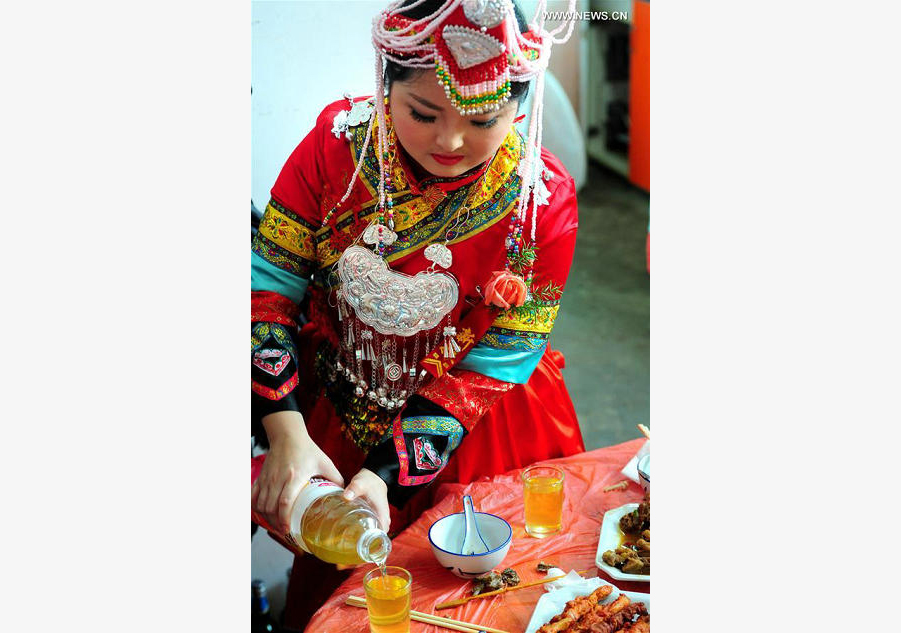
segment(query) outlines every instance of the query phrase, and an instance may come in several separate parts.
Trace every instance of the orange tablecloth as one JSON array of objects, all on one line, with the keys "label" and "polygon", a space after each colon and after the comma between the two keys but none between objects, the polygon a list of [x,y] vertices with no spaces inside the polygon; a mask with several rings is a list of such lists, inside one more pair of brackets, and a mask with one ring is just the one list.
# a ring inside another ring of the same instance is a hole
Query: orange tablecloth
[{"label": "orange tablecloth", "polygon": [[[513,544],[500,568],[513,567],[524,583],[547,577],[535,569],[541,560],[566,570],[593,570],[587,576],[597,575],[624,590],[650,593],[650,583],[613,580],[594,565],[601,522],[605,512],[627,503],[639,502],[643,496],[640,487],[631,481],[625,491],[602,492],[603,488],[624,479],[620,471],[644,442],[644,438],[542,463],[560,465],[566,472],[563,532],[541,539],[530,537],[524,531],[522,484],[519,479],[520,470],[469,484],[446,484],[439,491],[437,504],[394,539],[388,564],[406,568],[413,576],[412,609],[518,633],[525,631],[535,605],[544,591],[542,585],[470,602],[460,607],[434,612],[434,604],[469,595],[472,582],[458,578],[439,565],[431,550],[427,535],[432,522],[450,513],[462,511],[462,494],[471,494],[478,510],[502,516],[513,526]],[[362,579],[371,566],[360,566],[338,589],[314,616],[304,631],[311,633],[369,633],[366,609],[344,605],[348,595],[363,596]],[[410,633],[435,633],[449,630],[413,621]]]}]

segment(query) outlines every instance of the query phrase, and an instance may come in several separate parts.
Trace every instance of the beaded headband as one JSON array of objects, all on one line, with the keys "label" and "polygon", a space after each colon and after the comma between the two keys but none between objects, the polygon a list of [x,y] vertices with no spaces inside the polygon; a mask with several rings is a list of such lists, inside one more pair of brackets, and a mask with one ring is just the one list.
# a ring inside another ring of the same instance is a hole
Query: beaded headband
[{"label": "beaded headband", "polygon": [[461,115],[481,114],[499,109],[510,99],[512,79],[531,72],[521,61],[538,61],[541,55],[541,38],[530,30],[518,38],[519,32],[511,0],[462,0],[430,35],[424,37],[420,22],[398,14],[382,14],[375,24],[374,39],[386,58],[402,64],[411,62],[411,58],[433,62],[436,75],[448,98]]}]

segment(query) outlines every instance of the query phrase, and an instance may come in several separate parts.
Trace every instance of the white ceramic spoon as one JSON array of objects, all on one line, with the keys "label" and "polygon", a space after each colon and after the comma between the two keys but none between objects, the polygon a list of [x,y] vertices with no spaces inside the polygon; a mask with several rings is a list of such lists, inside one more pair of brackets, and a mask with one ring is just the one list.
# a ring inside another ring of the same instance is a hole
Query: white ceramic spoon
[{"label": "white ceramic spoon", "polygon": [[481,535],[478,526],[471,496],[464,494],[463,499],[465,523],[464,524],[464,532],[460,550],[461,554],[466,555],[481,554],[489,551],[488,547]]}]

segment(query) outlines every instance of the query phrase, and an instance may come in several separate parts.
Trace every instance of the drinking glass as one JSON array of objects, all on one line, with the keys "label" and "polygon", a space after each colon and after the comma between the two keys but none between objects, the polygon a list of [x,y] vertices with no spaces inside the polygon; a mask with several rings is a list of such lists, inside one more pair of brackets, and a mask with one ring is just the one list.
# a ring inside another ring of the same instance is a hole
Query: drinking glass
[{"label": "drinking glass", "polygon": [[564,483],[565,475],[562,469],[552,466],[533,466],[524,470],[521,476],[524,487],[525,532],[534,537],[541,538],[560,531],[562,524],[562,513],[564,494]]},{"label": "drinking glass", "polygon": [[367,573],[364,579],[364,586],[371,633],[410,633],[410,613],[412,576],[407,570],[394,566],[386,566],[384,572],[378,567]]}]

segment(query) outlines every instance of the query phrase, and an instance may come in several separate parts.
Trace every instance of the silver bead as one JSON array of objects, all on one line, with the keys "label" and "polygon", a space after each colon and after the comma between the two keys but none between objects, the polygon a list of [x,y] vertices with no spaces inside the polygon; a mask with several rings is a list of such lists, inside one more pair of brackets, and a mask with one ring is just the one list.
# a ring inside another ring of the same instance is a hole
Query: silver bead
[{"label": "silver bead", "polygon": [[355,383],[356,382],[356,378],[355,374],[351,373],[348,375],[348,379],[351,383]]},{"label": "silver bead", "polygon": [[378,402],[379,406],[386,407],[388,401],[386,397],[379,397]]},{"label": "silver bead", "polygon": [[402,399],[406,398],[407,394],[407,391],[405,390],[401,390],[398,395],[399,400],[400,399]]},{"label": "silver bead", "polygon": [[354,392],[357,397],[361,397],[363,396],[365,392],[363,388],[359,386],[357,386]]},{"label": "silver bead", "polygon": [[380,387],[376,390],[379,397],[386,397],[387,395],[387,389],[384,387]]},{"label": "silver bead", "polygon": [[397,409],[403,406],[405,402],[405,400],[403,399],[398,399],[396,402]]},{"label": "silver bead", "polygon": [[373,391],[370,390],[367,394],[367,397],[371,400],[375,401],[377,398],[377,394]]},{"label": "silver bead", "polygon": [[338,372],[343,371],[344,368],[341,362],[339,360],[336,364],[336,368]]},{"label": "silver bead", "polygon": [[368,384],[365,380],[361,378],[358,382],[359,387],[363,389],[363,390],[367,389],[368,385]]}]

